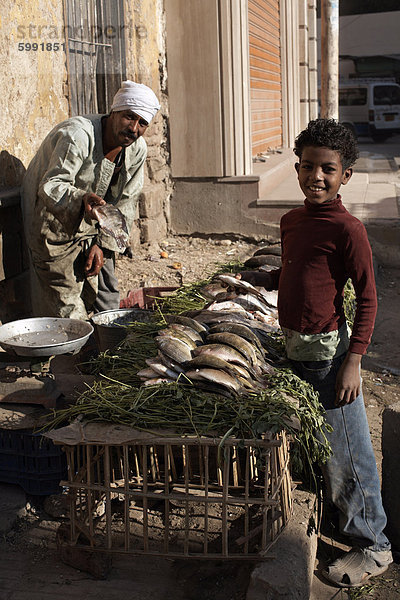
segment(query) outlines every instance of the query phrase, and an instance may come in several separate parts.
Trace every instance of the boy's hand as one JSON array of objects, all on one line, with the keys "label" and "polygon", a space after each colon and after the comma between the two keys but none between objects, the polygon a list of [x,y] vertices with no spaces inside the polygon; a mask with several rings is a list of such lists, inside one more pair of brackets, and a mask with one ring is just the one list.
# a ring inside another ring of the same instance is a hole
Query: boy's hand
[{"label": "boy's hand", "polygon": [[361,355],[349,352],[346,357],[338,373],[336,380],[336,399],[335,404],[339,407],[351,403],[356,399],[360,392],[361,385],[360,372]]},{"label": "boy's hand", "polygon": [[236,275],[237,278],[247,282],[255,286],[263,287],[268,290],[272,290],[272,281],[269,272],[265,271],[244,271]]}]

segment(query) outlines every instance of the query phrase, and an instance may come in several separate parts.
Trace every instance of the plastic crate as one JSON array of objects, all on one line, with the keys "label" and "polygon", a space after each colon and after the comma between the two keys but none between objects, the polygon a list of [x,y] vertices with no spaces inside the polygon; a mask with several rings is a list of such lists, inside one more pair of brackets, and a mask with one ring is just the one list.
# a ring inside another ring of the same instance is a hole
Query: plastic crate
[{"label": "plastic crate", "polygon": [[59,482],[67,476],[67,466],[65,454],[60,447],[55,445],[52,441],[30,430],[16,430],[0,429],[0,481],[19,485],[28,493],[34,495],[47,495],[60,492]]},{"label": "plastic crate", "polygon": [[144,287],[129,291],[128,296],[120,301],[120,308],[131,308],[154,309],[157,299],[161,299],[169,295],[177,289],[177,287]]}]

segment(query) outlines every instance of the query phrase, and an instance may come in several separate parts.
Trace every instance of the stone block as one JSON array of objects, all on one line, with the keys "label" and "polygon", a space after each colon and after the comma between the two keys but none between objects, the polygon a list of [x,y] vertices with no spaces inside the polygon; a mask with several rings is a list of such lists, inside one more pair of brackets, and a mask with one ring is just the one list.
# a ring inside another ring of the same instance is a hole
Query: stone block
[{"label": "stone block", "polygon": [[398,455],[400,432],[400,403],[397,403],[383,410],[382,423],[382,451],[383,455],[382,470],[382,498],[388,521],[386,533],[395,549],[400,550],[400,464]]},{"label": "stone block", "polygon": [[170,174],[170,170],[163,159],[159,157],[157,157],[148,160],[147,163],[149,177],[153,182],[158,183],[164,181],[168,178]]},{"label": "stone block", "polygon": [[166,194],[165,187],[161,185],[156,186],[151,186],[144,188],[139,198],[139,214],[141,218],[155,218],[162,214],[165,194]]},{"label": "stone block", "polygon": [[140,239],[141,235],[139,223],[135,221],[132,227],[130,237],[130,244],[132,248],[136,248],[141,245],[140,244]]},{"label": "stone block", "polygon": [[258,564],[251,575],[250,583],[245,600],[309,600],[311,593],[311,589],[317,546],[317,536],[314,530],[310,534],[309,529],[310,519],[314,517],[313,507],[314,501],[313,495],[303,491],[296,490],[294,494],[294,509],[293,514],[288,524],[271,549],[274,558]]},{"label": "stone block", "polygon": [[157,217],[152,219],[146,218],[141,221],[141,242],[144,243],[152,242],[160,240],[166,237],[167,233],[167,225],[166,220],[163,214],[162,214]]},{"label": "stone block", "polygon": [[175,180],[174,190],[170,203],[170,211],[171,227],[174,233],[186,235],[200,234],[213,235],[217,234],[247,236],[253,239],[261,239],[275,242],[280,239],[279,225],[259,222],[258,215],[259,209],[256,205],[258,194],[258,181],[237,179],[237,184],[232,177],[229,181],[208,180]]}]

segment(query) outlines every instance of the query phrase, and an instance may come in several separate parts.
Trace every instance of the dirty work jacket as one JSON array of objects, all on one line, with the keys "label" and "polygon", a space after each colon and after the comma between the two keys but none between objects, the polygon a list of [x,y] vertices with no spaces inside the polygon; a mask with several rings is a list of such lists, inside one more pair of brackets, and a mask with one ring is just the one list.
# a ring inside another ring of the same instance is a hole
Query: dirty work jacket
[{"label": "dirty work jacket", "polygon": [[73,117],[57,125],[47,136],[27,169],[22,188],[22,208],[26,238],[31,258],[33,308],[35,316],[65,316],[77,318],[88,318],[82,297],[84,284],[89,283],[96,293],[97,277],[85,281],[83,270],[84,261],[76,262],[78,255],[93,243],[113,251],[119,251],[114,238],[98,230],[96,221],[89,220],[84,213],[82,199],[85,193],[93,192],[119,208],[125,217],[129,233],[136,213],[136,205],[143,183],[143,166],[147,152],[146,142],[142,137],[125,149],[125,159],[116,182],[110,187],[111,178],[114,172],[114,163],[105,158],[103,152],[101,119],[103,115],[90,115],[79,117]]}]

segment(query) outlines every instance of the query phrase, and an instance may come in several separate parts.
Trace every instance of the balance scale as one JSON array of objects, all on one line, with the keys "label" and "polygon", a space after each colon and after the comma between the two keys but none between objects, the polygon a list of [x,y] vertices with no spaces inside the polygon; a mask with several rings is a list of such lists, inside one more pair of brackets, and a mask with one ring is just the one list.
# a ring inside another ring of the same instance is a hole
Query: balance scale
[{"label": "balance scale", "polygon": [[90,323],[76,319],[41,317],[14,321],[0,326],[0,345],[6,352],[3,358],[0,352],[0,402],[13,403],[38,404],[48,408],[55,408],[57,399],[62,393],[58,388],[54,376],[50,371],[51,360],[56,356],[64,354],[71,355],[78,353],[93,332],[93,328]]}]

